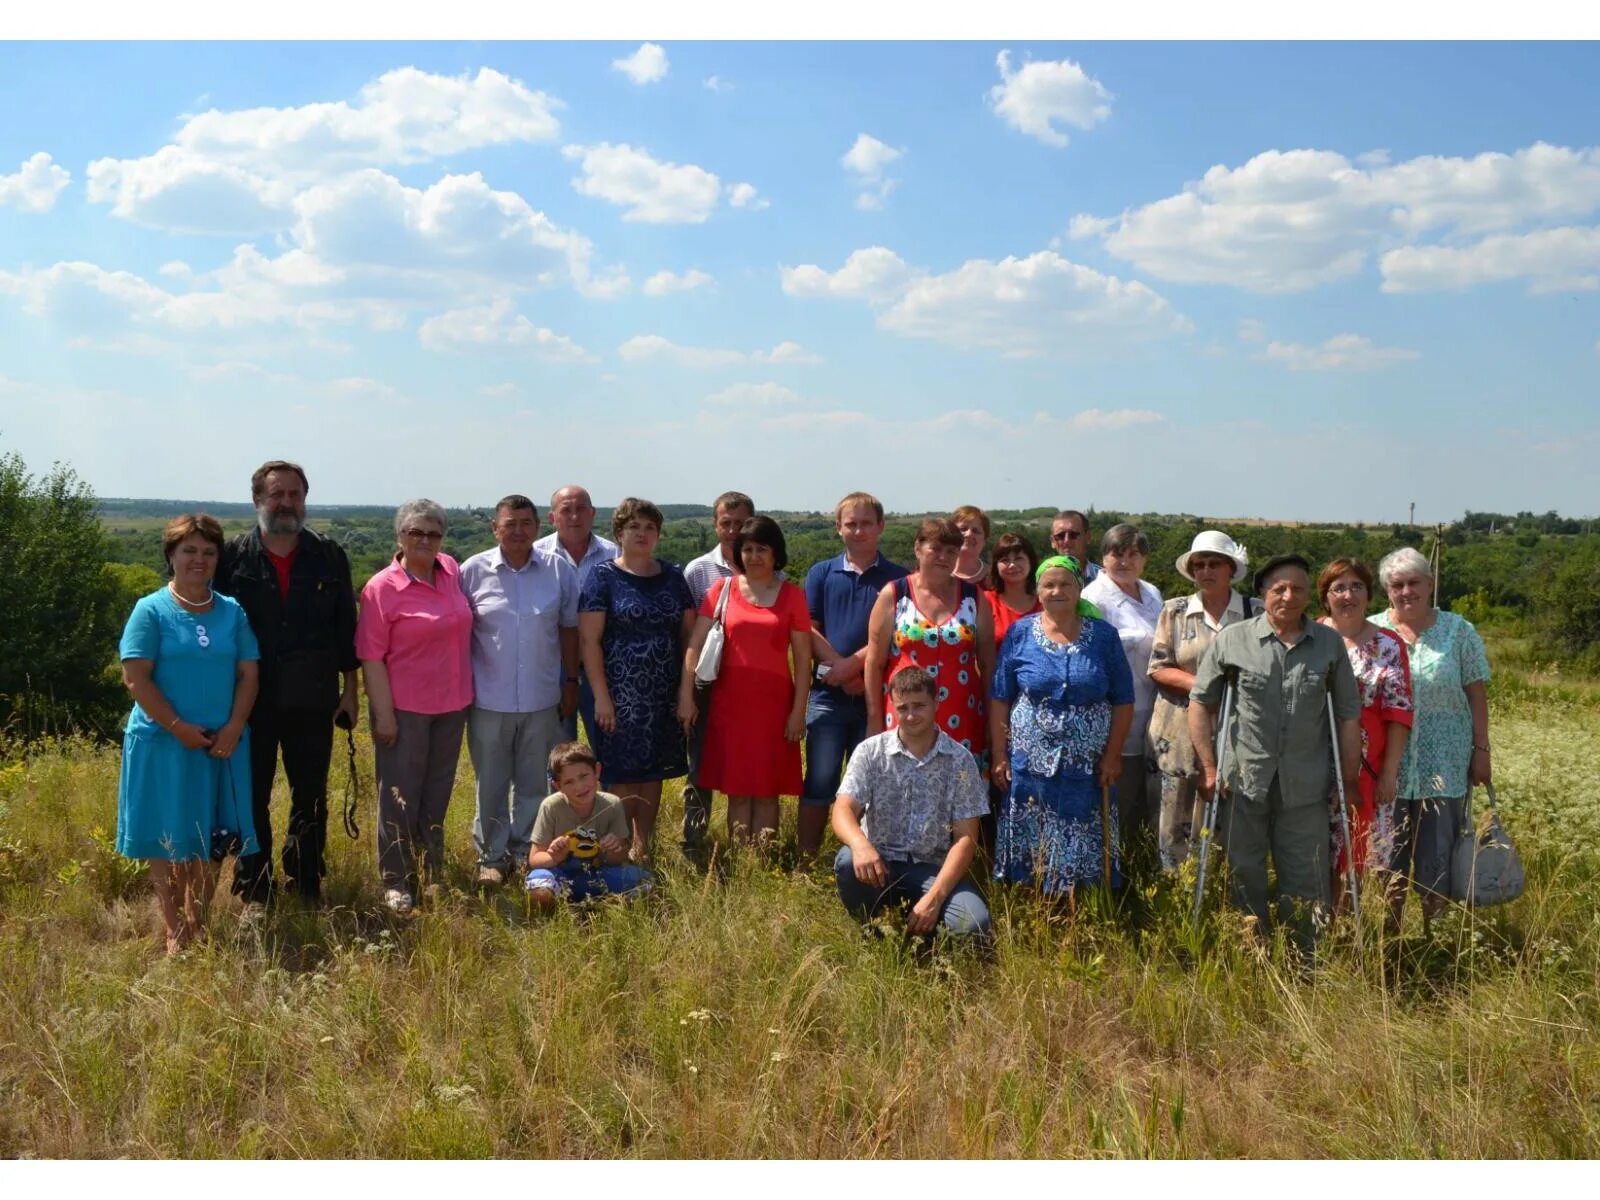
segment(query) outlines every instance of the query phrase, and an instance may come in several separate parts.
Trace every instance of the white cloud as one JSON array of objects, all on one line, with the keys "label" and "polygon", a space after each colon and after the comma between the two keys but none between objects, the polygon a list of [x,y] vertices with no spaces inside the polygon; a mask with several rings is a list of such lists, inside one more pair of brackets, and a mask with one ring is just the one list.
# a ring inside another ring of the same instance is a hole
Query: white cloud
[{"label": "white cloud", "polygon": [[723,188],[717,175],[700,167],[658,161],[647,153],[625,144],[604,143],[588,146],[566,146],[563,155],[579,162],[582,175],[571,183],[579,193],[625,208],[623,220],[657,224],[702,223],[712,214]]},{"label": "white cloud", "polygon": [[114,216],[148,227],[195,234],[247,234],[279,230],[292,223],[294,187],[284,180],[270,179],[246,168],[169,145],[145,158],[122,160],[104,158],[93,161],[87,169],[87,196],[92,203],[111,203]]},{"label": "white cloud", "polygon": [[717,406],[733,406],[759,408],[780,408],[797,406],[804,402],[802,396],[794,390],[774,382],[734,384],[706,397],[705,403]]},{"label": "white cloud", "polygon": [[419,340],[424,347],[433,351],[461,353],[477,350],[506,350],[531,351],[539,359],[557,362],[575,362],[594,361],[593,357],[569,338],[535,325],[524,316],[514,311],[510,301],[503,298],[491,304],[450,311],[423,321],[419,331]]},{"label": "white cloud", "polygon": [[937,275],[913,270],[890,250],[876,246],[853,253],[840,270],[832,275],[813,265],[783,269],[783,290],[794,296],[827,296],[865,300],[878,310],[877,323],[882,328],[911,337],[925,338],[966,349],[983,349],[1018,357],[1095,348],[1117,340],[1138,340],[1190,331],[1190,323],[1172,309],[1165,299],[1141,283],[1121,280],[1069,261],[1050,250],[996,261],[975,259],[948,273]]},{"label": "white cloud", "polygon": [[708,90],[715,92],[724,92],[734,90],[735,85],[731,82],[723,79],[716,75],[712,75],[703,80],[703,86]]},{"label": "white cloud", "polygon": [[1266,327],[1264,322],[1256,318],[1243,318],[1238,323],[1238,337],[1240,341],[1248,343],[1261,343],[1267,341]]},{"label": "white cloud", "polygon": [[194,277],[194,270],[188,263],[181,260],[172,260],[161,265],[158,269],[158,273],[164,277],[180,280],[188,280]]},{"label": "white cloud", "polygon": [[898,181],[885,175],[887,167],[903,156],[905,150],[892,147],[863,131],[841,159],[842,166],[853,175],[859,188],[855,203],[857,208],[867,212],[882,209]]},{"label": "white cloud", "polygon": [[1384,292],[1409,292],[1462,289],[1476,285],[1528,278],[1530,292],[1591,291],[1600,286],[1600,227],[1564,227],[1519,235],[1494,235],[1464,247],[1432,245],[1402,247],[1382,255],[1380,266]]},{"label": "white cloud", "polygon": [[681,367],[693,369],[714,369],[749,363],[788,366],[817,364],[822,360],[793,341],[783,341],[770,350],[758,350],[747,353],[737,350],[679,345],[660,335],[651,334],[632,337],[618,347],[618,355],[625,362],[660,360]]},{"label": "white cloud", "polygon": [[770,205],[770,201],[759,196],[756,188],[747,182],[741,182],[731,186],[729,193],[729,202],[732,207],[756,210],[767,209]]},{"label": "white cloud", "polygon": [[644,85],[658,82],[669,73],[669,61],[666,52],[657,44],[645,42],[632,55],[611,61],[611,69],[624,73],[635,85]]},{"label": "white cloud", "polygon": [[39,214],[49,212],[54,206],[60,194],[70,183],[71,175],[68,170],[56,164],[49,153],[40,151],[23,161],[16,173],[0,176],[0,209],[10,205],[25,213]]},{"label": "white cloud", "polygon": [[1379,347],[1363,336],[1348,333],[1334,336],[1319,345],[1313,346],[1271,341],[1257,357],[1267,361],[1278,362],[1295,371],[1329,371],[1342,370],[1369,371],[1420,358],[1419,352],[1408,349]]},{"label": "white cloud", "polygon": [[[1160,422],[1165,419],[1160,413],[1145,409],[1102,410],[1097,408],[1090,408],[1081,411],[1067,419],[1067,424],[1072,430],[1080,432],[1099,431],[1111,431]],[[1045,419],[1045,414],[1039,414],[1038,419]]]},{"label": "white cloud", "polygon": [[991,106],[1009,125],[1051,146],[1065,147],[1069,137],[1055,126],[1058,121],[1086,131],[1110,116],[1112,95],[1102,84],[1085,73],[1079,65],[1071,61],[1025,62],[1016,72],[1011,69],[1009,50],[1001,50],[996,59],[1002,82],[991,89],[987,96]]},{"label": "white cloud", "polygon": [[[1296,292],[1359,274],[1373,254],[1406,249],[1458,249],[1462,239],[1582,215],[1600,208],[1600,148],[1571,149],[1539,143],[1511,154],[1487,153],[1468,158],[1424,156],[1398,163],[1372,161],[1360,167],[1336,152],[1306,149],[1262,152],[1235,169],[1217,164],[1179,193],[1109,218],[1075,216],[1070,227],[1076,237],[1100,237],[1108,251],[1152,275],[1177,282],[1225,284],[1259,292]],[[1476,266],[1454,255],[1398,255],[1388,290],[1411,290],[1427,277],[1475,276]],[[1479,264],[1517,250],[1495,243],[1476,258]],[[1441,247],[1412,246],[1421,236],[1443,237],[1450,243]]]},{"label": "white cloud", "polygon": [[520,385],[508,381],[479,388],[479,394],[492,399],[510,399],[519,396],[522,391]]},{"label": "white cloud", "polygon": [[668,270],[662,270],[649,277],[642,286],[643,294],[649,297],[657,297],[704,288],[714,287],[714,278],[709,274],[697,268],[692,268],[680,275]]}]

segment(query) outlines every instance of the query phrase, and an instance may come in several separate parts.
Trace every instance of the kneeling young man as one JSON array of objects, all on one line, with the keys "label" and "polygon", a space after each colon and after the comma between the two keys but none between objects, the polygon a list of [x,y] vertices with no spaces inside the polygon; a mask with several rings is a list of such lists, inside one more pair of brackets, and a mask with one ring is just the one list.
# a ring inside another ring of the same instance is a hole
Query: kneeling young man
[{"label": "kneeling young man", "polygon": [[552,907],[560,895],[576,902],[607,894],[622,894],[649,889],[650,873],[627,862],[632,833],[619,796],[598,790],[599,778],[597,759],[588,745],[574,741],[558,745],[549,755],[549,772],[559,790],[543,799],[533,825],[526,886],[533,900],[542,907]]},{"label": "kneeling young man", "polygon": [[839,898],[857,919],[868,919],[885,904],[911,904],[905,925],[909,933],[929,935],[941,924],[950,935],[987,935],[991,924],[987,906],[966,876],[976,849],[979,817],[988,812],[987,792],[972,754],[936,727],[937,686],[932,676],[917,667],[897,673],[889,688],[898,723],[896,728],[866,739],[852,754],[832,812],[832,828],[843,845],[834,862]]}]

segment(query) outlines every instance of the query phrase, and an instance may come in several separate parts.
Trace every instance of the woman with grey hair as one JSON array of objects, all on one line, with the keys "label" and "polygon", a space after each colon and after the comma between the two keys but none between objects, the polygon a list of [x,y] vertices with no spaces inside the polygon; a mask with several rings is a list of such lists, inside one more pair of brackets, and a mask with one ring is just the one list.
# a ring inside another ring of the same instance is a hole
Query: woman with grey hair
[{"label": "woman with grey hair", "polygon": [[1103,619],[1115,628],[1132,674],[1134,689],[1134,719],[1122,749],[1122,769],[1118,784],[1119,835],[1125,862],[1137,838],[1146,837],[1153,850],[1159,832],[1160,784],[1152,778],[1156,765],[1146,754],[1146,734],[1155,701],[1155,685],[1148,672],[1156,625],[1164,603],[1160,590],[1141,578],[1151,548],[1147,536],[1133,524],[1118,523],[1103,534],[1101,573],[1084,587],[1083,598],[1100,609]]},{"label": "woman with grey hair", "polygon": [[470,656],[472,611],[460,583],[459,564],[440,549],[448,523],[442,506],[421,498],[402,505],[394,518],[398,552],[363,588],[356,634],[356,653],[362,664],[375,750],[378,797],[378,855],[386,905],[398,915],[410,915],[419,893],[418,848],[424,871],[436,876],[443,869],[443,829],[473,690]]},{"label": "woman with grey hair", "polygon": [[1389,610],[1373,618],[1374,623],[1397,634],[1407,647],[1415,710],[1411,735],[1401,762],[1394,815],[1395,843],[1391,858],[1391,930],[1398,931],[1403,914],[1406,880],[1420,894],[1425,925],[1440,911],[1448,897],[1451,849],[1466,819],[1466,797],[1472,787],[1492,780],[1486,687],[1490,672],[1484,645],[1473,625],[1458,615],[1437,609],[1432,603],[1433,576],[1428,562],[1415,548],[1403,547],[1382,558],[1377,574],[1390,602]]}]

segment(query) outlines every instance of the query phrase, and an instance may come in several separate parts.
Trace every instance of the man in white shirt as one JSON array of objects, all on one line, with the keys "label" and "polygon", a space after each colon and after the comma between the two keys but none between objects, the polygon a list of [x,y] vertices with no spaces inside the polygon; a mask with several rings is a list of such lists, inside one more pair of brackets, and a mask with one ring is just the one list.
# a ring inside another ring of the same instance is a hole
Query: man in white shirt
[{"label": "man in white shirt", "polygon": [[477,780],[477,809],[472,836],[479,855],[479,885],[499,886],[511,870],[527,862],[533,824],[546,791],[548,755],[564,738],[562,720],[576,711],[578,700],[577,573],[564,557],[535,547],[539,524],[536,507],[525,495],[508,495],[497,504],[493,530],[498,546],[468,558],[461,566],[460,581],[474,614],[471,654],[475,698],[468,717],[467,744]]},{"label": "man in white shirt", "polygon": [[[706,595],[719,580],[729,578],[734,574],[733,547],[743,523],[755,515],[753,500],[743,492],[726,491],[716,499],[713,510],[718,544],[706,553],[692,560],[685,568],[685,577],[698,611]],[[704,732],[708,724],[712,688],[696,687],[695,698],[700,713],[691,736],[688,771],[684,787],[683,843],[686,850],[697,850],[703,846],[710,815],[711,793],[703,791],[695,784]]]},{"label": "man in white shirt", "polygon": [[[552,494],[549,515],[555,531],[533,543],[535,548],[561,557],[576,570],[577,589],[580,595],[595,564],[619,557],[616,543],[592,533],[596,510],[588,491],[579,485],[566,485]],[[563,720],[564,740],[577,740],[577,717],[581,712],[585,729],[593,742],[594,716],[593,693],[588,680],[580,674],[577,712],[567,714]]]}]

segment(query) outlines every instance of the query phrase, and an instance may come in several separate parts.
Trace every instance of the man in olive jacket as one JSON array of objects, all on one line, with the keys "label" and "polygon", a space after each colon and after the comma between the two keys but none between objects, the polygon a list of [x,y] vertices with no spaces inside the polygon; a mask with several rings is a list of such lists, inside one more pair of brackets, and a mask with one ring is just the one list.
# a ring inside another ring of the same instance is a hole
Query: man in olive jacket
[{"label": "man in olive jacket", "polygon": [[252,498],[257,514],[257,527],[227,543],[215,575],[214,590],[233,596],[243,606],[260,647],[260,689],[250,718],[253,815],[260,851],[239,858],[233,887],[246,903],[246,919],[259,918],[274,893],[270,800],[280,747],[292,802],[282,855],[283,873],[303,898],[320,903],[327,821],[327,786],[336,716],[355,721],[357,700],[354,638],[356,610],[348,556],[337,543],[305,527],[307,479],[299,465],[277,459],[264,464],[252,475]]}]

